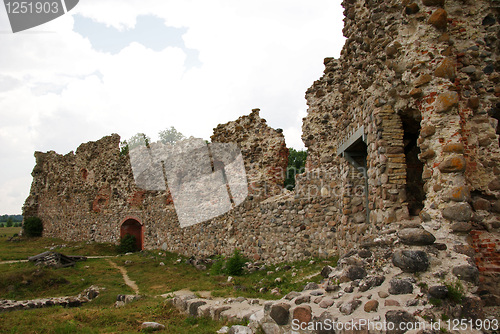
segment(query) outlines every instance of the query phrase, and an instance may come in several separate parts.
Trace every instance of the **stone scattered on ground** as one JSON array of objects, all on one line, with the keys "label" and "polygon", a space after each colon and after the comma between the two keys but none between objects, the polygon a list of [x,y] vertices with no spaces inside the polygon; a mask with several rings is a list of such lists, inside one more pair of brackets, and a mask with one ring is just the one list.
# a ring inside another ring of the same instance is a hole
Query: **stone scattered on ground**
[{"label": "stone scattered on ground", "polygon": [[61,297],[40,298],[38,299],[17,301],[13,300],[6,300],[0,299],[0,312],[19,310],[23,310],[55,306],[72,307],[77,307],[94,299],[98,297],[99,291],[105,289],[92,285],[77,296]]},{"label": "stone scattered on ground", "polygon": [[162,324],[155,322],[143,322],[141,326],[141,329],[146,329],[152,331],[156,331],[165,329],[165,326]]}]

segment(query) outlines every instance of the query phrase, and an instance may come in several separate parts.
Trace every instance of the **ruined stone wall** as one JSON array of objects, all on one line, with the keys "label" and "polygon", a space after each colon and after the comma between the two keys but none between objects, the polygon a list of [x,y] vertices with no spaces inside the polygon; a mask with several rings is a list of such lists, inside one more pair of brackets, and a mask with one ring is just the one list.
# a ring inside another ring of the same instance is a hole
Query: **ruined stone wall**
[{"label": "ruined stone wall", "polygon": [[239,118],[235,121],[229,122],[225,124],[220,124],[214,129],[214,133],[211,137],[212,142],[229,143],[237,143],[239,146],[245,159],[245,165],[249,187],[249,191],[250,195],[259,199],[264,199],[279,194],[283,188],[288,160],[288,150],[281,130],[276,130],[268,126],[265,119],[260,118],[259,113],[259,109],[253,109],[251,114]]},{"label": "ruined stone wall", "polygon": [[[494,280],[498,289],[499,252],[500,247],[499,176],[500,157],[499,140],[499,44],[498,3],[490,1],[434,0],[410,1],[344,0],[345,27],[343,31],[347,39],[339,59],[325,58],[325,73],[306,93],[309,109],[303,125],[303,140],[309,151],[306,174],[319,175],[337,169],[336,175],[328,182],[344,190],[357,183],[346,171],[351,164],[336,152],[359,129],[363,129],[367,163],[369,219],[354,219],[353,210],[366,210],[350,192],[337,191],[330,194],[330,199],[341,215],[335,220],[336,242],[341,252],[347,251],[352,243],[367,245],[402,228],[410,226],[431,232],[439,243],[446,244],[448,256],[458,262],[476,264],[484,275],[481,280]],[[323,180],[303,175],[299,180],[299,190],[314,186]],[[466,252],[471,246],[477,253]]]},{"label": "ruined stone wall", "polygon": [[[228,213],[205,222],[184,228],[180,227],[170,192],[163,190],[152,191],[138,187],[134,179],[129,155],[120,155],[118,135],[107,136],[98,141],[83,144],[75,151],[63,156],[53,152],[44,153],[36,152],[36,165],[33,171],[33,184],[23,210],[26,217],[37,216],[42,219],[44,226],[44,236],[61,238],[67,240],[86,240],[100,242],[119,242],[121,224],[131,218],[143,224],[144,248],[161,248],[190,256],[210,256],[216,254],[231,254],[236,247],[242,249],[247,256],[272,262],[296,260],[315,255],[333,255],[336,251],[331,224],[323,219],[333,220],[337,210],[321,198],[304,199],[294,198],[293,194],[281,194],[287,162],[287,150],[282,133],[267,126],[264,120],[259,117],[258,110],[254,110],[250,115],[217,127],[212,138],[214,142],[236,142],[241,149],[249,180],[249,195],[246,201]],[[141,180],[149,189],[161,187],[156,177],[149,180]],[[270,200],[262,202],[265,197]]]},{"label": "ruined stone wall", "polygon": [[162,248],[186,255],[205,256],[230,253],[237,247],[253,259],[273,262],[302,259],[309,256],[343,254],[357,248],[372,248],[384,255],[369,264],[374,272],[394,264],[403,275],[410,275],[407,266],[418,266],[419,279],[428,282],[463,280],[468,291],[473,291],[481,271],[480,292],[484,301],[493,304],[498,302],[500,203],[499,95],[498,50],[499,14],[496,2],[460,0],[344,0],[345,26],[343,31],[347,39],[339,59],[325,58],[325,74],[307,90],[308,114],[304,121],[302,138],[308,149],[306,172],[298,176],[296,192],[281,192],[288,154],[282,132],[269,128],[256,109],[249,115],[214,128],[213,142],[237,142],[242,151],[249,182],[250,197],[232,211],[203,223],[180,229],[170,195],[164,191],[147,191],[135,185],[128,156],[119,155],[119,137],[114,135],[93,143],[83,144],[75,154],[37,153],[31,192],[24,208],[25,216],[36,215],[43,219],[46,236],[57,236],[69,240],[118,241],[121,223],[131,217],[143,224],[145,248]]}]

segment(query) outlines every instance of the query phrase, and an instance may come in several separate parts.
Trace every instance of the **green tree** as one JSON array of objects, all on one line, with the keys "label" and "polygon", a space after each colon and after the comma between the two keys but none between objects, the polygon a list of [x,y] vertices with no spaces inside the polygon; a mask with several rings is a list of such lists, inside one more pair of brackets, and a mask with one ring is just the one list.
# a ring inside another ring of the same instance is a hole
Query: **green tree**
[{"label": "green tree", "polygon": [[[151,138],[143,133],[138,133],[133,136],[127,140],[123,142],[125,146],[128,146],[128,149],[132,149],[139,146],[149,146],[150,142],[151,142]],[[123,145],[122,148],[123,150]]]},{"label": "green tree", "polygon": [[293,190],[295,187],[295,176],[304,172],[305,170],[305,164],[307,156],[307,151],[302,150],[298,151],[292,148],[289,149],[289,154],[286,178],[284,184],[285,189]]},{"label": "green tree", "polygon": [[37,237],[42,236],[43,228],[43,224],[40,218],[36,217],[29,217],[25,219],[23,226],[24,233],[22,234],[28,237]]},{"label": "green tree", "polygon": [[7,220],[6,225],[6,227],[11,227],[13,226],[13,222],[12,218],[9,217]]},{"label": "green tree", "polygon": [[186,138],[183,134],[178,131],[172,126],[171,127],[159,132],[158,134],[161,142],[166,143],[172,144],[178,141]]}]

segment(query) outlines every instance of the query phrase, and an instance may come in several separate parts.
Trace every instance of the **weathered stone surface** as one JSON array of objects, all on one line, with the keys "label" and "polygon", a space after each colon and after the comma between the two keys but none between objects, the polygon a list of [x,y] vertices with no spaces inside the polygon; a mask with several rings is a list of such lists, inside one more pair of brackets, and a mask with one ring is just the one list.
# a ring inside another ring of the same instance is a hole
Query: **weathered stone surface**
[{"label": "weathered stone surface", "polygon": [[163,330],[165,327],[164,325],[156,322],[144,322],[141,324],[141,328],[142,330],[153,331]]},{"label": "weathered stone surface", "polygon": [[500,200],[498,200],[494,202],[492,206],[492,211],[496,213],[500,213]]},{"label": "weathered stone surface", "polygon": [[421,88],[414,88],[410,90],[409,95],[414,98],[418,98],[422,96],[423,92]]},{"label": "weathered stone surface", "polygon": [[432,76],[428,74],[424,74],[420,76],[414,81],[414,86],[418,88],[419,87],[424,85],[428,83],[432,80]]},{"label": "weathered stone surface", "polygon": [[348,278],[352,281],[358,279],[364,278],[367,274],[365,269],[359,266],[350,266],[346,269],[345,273]]},{"label": "weathered stone surface", "polygon": [[409,245],[429,245],[435,242],[436,238],[429,232],[421,228],[406,228],[398,231],[398,236],[402,243]]},{"label": "weathered stone surface", "polygon": [[426,138],[436,133],[436,127],[432,125],[426,125],[421,128],[420,135],[424,138]]},{"label": "weathered stone surface", "polygon": [[390,295],[386,292],[384,291],[379,291],[378,294],[379,297],[382,298],[386,298]]},{"label": "weathered stone surface", "polygon": [[430,286],[428,291],[430,296],[436,298],[440,299],[444,299],[447,297],[448,293],[448,289],[446,286],[442,285],[438,285],[434,286]]},{"label": "weathered stone surface", "polygon": [[206,304],[206,302],[204,301],[196,301],[189,304],[189,315],[194,316],[198,316],[198,308],[201,306]]},{"label": "weathered stone surface", "polygon": [[475,66],[471,65],[472,66],[467,66],[462,68],[461,71],[462,72],[468,74],[472,74],[476,72],[476,70]]},{"label": "weathered stone surface", "polygon": [[247,326],[238,325],[234,325],[229,329],[228,334],[253,334],[253,331]]},{"label": "weathered stone surface", "polygon": [[441,30],[445,30],[447,27],[447,12],[443,9],[439,8],[432,13],[428,21],[428,23]]},{"label": "weathered stone surface", "polygon": [[367,312],[375,312],[378,310],[379,302],[376,300],[371,300],[367,302],[366,302],[364,306],[364,311]]},{"label": "weathered stone surface", "polygon": [[301,293],[293,291],[289,293],[285,296],[285,299],[290,300],[291,300],[301,295],[299,294]]},{"label": "weathered stone surface", "polygon": [[453,250],[458,253],[466,255],[470,257],[472,257],[475,255],[475,251],[474,250],[471,246],[467,245],[454,245]]},{"label": "weathered stone surface", "polygon": [[309,295],[302,295],[304,296],[297,297],[295,300],[295,304],[298,305],[305,303],[309,303],[311,298],[311,296]]},{"label": "weathered stone surface", "polygon": [[434,150],[432,149],[430,149],[423,151],[419,156],[419,158],[422,160],[426,160],[434,158],[436,154]]},{"label": "weathered stone surface", "polygon": [[300,305],[302,306],[297,306],[293,311],[293,318],[294,320],[298,320],[299,323],[304,323],[308,324],[311,320],[312,318],[312,314],[311,307],[308,305]]},{"label": "weathered stone surface", "polygon": [[329,298],[324,298],[319,304],[320,307],[323,308],[327,308],[333,305],[335,301],[333,300],[335,299]]},{"label": "weathered stone surface", "polygon": [[360,282],[359,287],[359,291],[362,292],[366,291],[376,286],[380,286],[385,280],[385,276],[379,275],[381,276],[368,276],[366,277]]},{"label": "weathered stone surface", "polygon": [[492,181],[488,184],[488,189],[492,191],[496,191],[500,190],[500,179],[496,178],[498,179],[496,179]]},{"label": "weathered stone surface", "polygon": [[390,282],[389,293],[393,295],[408,294],[412,293],[413,291],[413,287],[412,283],[405,279],[392,279]]},{"label": "weathered stone surface", "polygon": [[286,303],[279,303],[271,306],[270,316],[278,325],[282,326],[287,324],[289,319],[289,315],[290,305]]},{"label": "weathered stone surface", "polygon": [[436,69],[434,73],[435,76],[439,77],[446,78],[452,81],[455,79],[456,75],[456,65],[455,61],[451,58],[445,58]]},{"label": "weathered stone surface", "polygon": [[353,313],[362,303],[362,301],[357,299],[345,303],[341,305],[340,310],[341,313],[345,315],[349,315]]},{"label": "weathered stone surface", "polygon": [[475,283],[478,281],[479,277],[479,272],[477,268],[477,267],[469,265],[460,265],[462,266],[455,267],[453,268],[452,273],[460,279],[466,281],[472,282]]},{"label": "weathered stone surface", "polygon": [[310,282],[306,284],[303,290],[304,291],[311,290],[315,290],[319,289],[319,285],[318,284],[313,282]]},{"label": "weathered stone surface", "polygon": [[449,192],[447,196],[449,200],[457,202],[465,202],[470,200],[471,199],[469,190],[465,187],[464,186],[460,186],[454,188]]},{"label": "weathered stone surface", "polygon": [[443,217],[452,221],[459,221],[466,222],[471,220],[473,216],[473,213],[471,208],[469,204],[467,203],[456,203],[458,204],[454,204],[450,205],[442,210]]},{"label": "weathered stone surface", "polygon": [[[386,312],[385,317],[386,322],[390,322],[394,324],[394,329],[387,331],[387,334],[402,334],[407,331],[400,328],[406,328],[405,324],[412,323],[416,323],[417,319],[412,315],[406,311],[398,310],[392,310]],[[399,325],[403,323],[403,326]]]},{"label": "weathered stone surface", "polygon": [[325,278],[328,278],[330,273],[334,270],[333,269],[331,266],[327,265],[324,267],[323,268],[321,272],[321,276]]},{"label": "weathered stone surface", "polygon": [[485,314],[483,310],[484,303],[479,297],[473,296],[464,296],[462,299],[462,307],[463,305],[461,317],[474,320],[481,319],[485,319]]},{"label": "weathered stone surface", "polygon": [[366,249],[362,249],[358,251],[358,255],[362,258],[368,258],[372,256],[372,252],[370,250]]},{"label": "weathered stone surface", "polygon": [[462,143],[450,143],[443,146],[443,152],[454,153],[463,154],[464,152],[464,147]]},{"label": "weathered stone surface", "polygon": [[314,333],[317,334],[337,334],[336,329],[331,326],[333,317],[332,318],[332,314],[327,311],[325,311],[318,317],[314,317],[315,327],[318,330]]},{"label": "weathered stone surface", "polygon": [[411,3],[405,7],[405,13],[408,15],[410,15],[418,13],[420,9],[417,3]]},{"label": "weathered stone surface", "polygon": [[384,306],[389,307],[393,306],[398,307],[400,306],[400,303],[398,301],[391,299],[388,299],[384,300]]},{"label": "weathered stone surface", "polygon": [[415,272],[426,271],[429,265],[428,255],[423,251],[398,250],[394,253],[392,258],[393,264],[401,269],[406,272]]},{"label": "weathered stone surface", "polygon": [[462,221],[458,222],[455,222],[450,225],[452,226],[450,226],[453,232],[468,232],[472,230],[472,226],[470,223]]},{"label": "weathered stone surface", "polygon": [[445,0],[423,0],[422,3],[427,6],[440,6],[440,7],[444,6]]},{"label": "weathered stone surface", "polygon": [[466,167],[466,162],[463,156],[454,156],[447,158],[442,162],[438,165],[439,170],[443,173],[464,172]]},{"label": "weathered stone surface", "polygon": [[446,112],[450,110],[454,107],[458,105],[459,100],[459,96],[457,92],[453,91],[450,91],[442,93],[437,97],[435,105],[435,110],[437,113],[441,113]]}]

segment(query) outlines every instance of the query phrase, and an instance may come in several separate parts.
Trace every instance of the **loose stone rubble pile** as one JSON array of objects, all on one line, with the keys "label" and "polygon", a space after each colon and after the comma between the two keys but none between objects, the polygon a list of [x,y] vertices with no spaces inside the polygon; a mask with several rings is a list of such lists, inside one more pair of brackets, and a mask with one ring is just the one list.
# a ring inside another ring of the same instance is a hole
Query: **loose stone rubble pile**
[{"label": "loose stone rubble pile", "polygon": [[90,287],[77,296],[63,297],[39,298],[39,299],[19,301],[11,300],[0,300],[0,312],[18,310],[25,310],[37,308],[49,307],[54,306],[73,307],[77,307],[94,299],[99,295],[100,288],[96,286],[90,286]]}]

